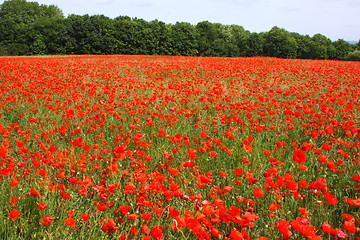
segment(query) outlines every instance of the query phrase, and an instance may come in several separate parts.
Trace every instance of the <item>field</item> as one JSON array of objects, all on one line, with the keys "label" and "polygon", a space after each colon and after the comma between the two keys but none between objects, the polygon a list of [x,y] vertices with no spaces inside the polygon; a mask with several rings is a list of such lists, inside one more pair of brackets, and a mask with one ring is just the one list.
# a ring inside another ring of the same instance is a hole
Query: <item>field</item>
[{"label": "field", "polygon": [[214,58],[155,56],[48,56],[0,58],[0,211],[0,239],[233,239],[360,239],[360,140],[360,62],[325,61],[267,58]]}]

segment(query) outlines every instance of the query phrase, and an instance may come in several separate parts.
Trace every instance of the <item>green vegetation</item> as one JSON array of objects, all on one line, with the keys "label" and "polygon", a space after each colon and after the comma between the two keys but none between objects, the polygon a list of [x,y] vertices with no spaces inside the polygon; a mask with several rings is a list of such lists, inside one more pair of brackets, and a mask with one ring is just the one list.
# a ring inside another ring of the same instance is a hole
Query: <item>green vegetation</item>
[{"label": "green vegetation", "polygon": [[312,37],[291,32],[275,26],[269,32],[253,33],[237,25],[226,25],[204,21],[194,25],[184,22],[178,22],[174,24],[167,24],[161,21],[155,20],[149,22],[142,19],[120,16],[112,19],[103,15],[77,15],[73,14],[65,17],[60,9],[53,5],[45,5],[23,0],[6,0],[0,7],[0,55],[32,55],[55,54],[127,54],[160,55],[205,56],[237,57],[244,56],[267,56],[284,58],[351,60],[352,53],[359,44],[351,44],[341,39],[333,42],[328,38],[320,34],[316,34]]},{"label": "green vegetation", "polygon": [[355,50],[357,51],[351,52],[346,56],[346,60],[353,61],[360,61],[360,50]]}]

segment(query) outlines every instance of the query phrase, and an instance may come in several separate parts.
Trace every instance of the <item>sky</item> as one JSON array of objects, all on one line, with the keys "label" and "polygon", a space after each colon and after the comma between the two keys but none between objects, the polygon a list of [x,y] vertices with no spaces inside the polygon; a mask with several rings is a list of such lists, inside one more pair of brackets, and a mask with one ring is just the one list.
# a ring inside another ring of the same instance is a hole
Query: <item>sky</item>
[{"label": "sky", "polygon": [[48,5],[53,4],[60,8],[67,17],[69,14],[88,15],[102,14],[111,18],[119,16],[128,16],[134,18],[141,18],[148,21],[157,19],[166,23],[187,22],[195,25],[199,22],[206,20],[213,23],[233,24],[239,25],[252,32],[264,32],[268,31],[275,26],[285,29],[290,32],[297,32],[303,35],[307,35],[312,36],[317,33],[322,34],[334,41],[341,39],[349,41],[360,41],[360,0],[37,0],[38,3]]}]

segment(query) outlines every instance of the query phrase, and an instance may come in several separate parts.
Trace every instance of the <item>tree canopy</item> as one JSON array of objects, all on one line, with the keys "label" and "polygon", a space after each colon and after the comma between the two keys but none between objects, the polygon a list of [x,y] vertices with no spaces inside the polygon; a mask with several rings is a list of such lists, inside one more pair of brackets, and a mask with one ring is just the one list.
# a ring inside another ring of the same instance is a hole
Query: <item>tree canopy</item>
[{"label": "tree canopy", "polygon": [[244,56],[266,56],[284,58],[340,59],[346,59],[349,54],[359,48],[360,42],[353,45],[341,39],[333,42],[324,35],[316,34],[312,37],[290,32],[282,28],[275,26],[267,32],[257,33],[245,30],[242,26],[234,25],[227,25],[202,21],[195,25],[184,22],[178,22],[174,24],[168,24],[158,20],[146,21],[142,19],[120,16],[112,19],[103,15],[78,15],[72,14],[66,17],[57,6],[40,4],[36,2],[29,2],[25,0],[6,0],[0,7],[0,55],[25,55],[48,54],[129,54],[162,55],[207,56],[237,57]]}]

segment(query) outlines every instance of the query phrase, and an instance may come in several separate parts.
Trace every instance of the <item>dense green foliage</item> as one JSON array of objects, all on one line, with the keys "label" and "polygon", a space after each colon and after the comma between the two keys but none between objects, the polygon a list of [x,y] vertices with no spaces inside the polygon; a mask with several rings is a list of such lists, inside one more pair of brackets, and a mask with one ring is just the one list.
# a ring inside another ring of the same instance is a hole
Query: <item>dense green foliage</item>
[{"label": "dense green foliage", "polygon": [[360,61],[360,50],[356,50],[358,51],[351,52],[347,55],[346,60],[355,61]]},{"label": "dense green foliage", "polygon": [[333,42],[328,38],[320,34],[316,34],[312,37],[290,32],[275,26],[270,31],[261,33],[252,33],[237,25],[226,25],[204,21],[200,22],[194,26],[185,22],[178,22],[174,24],[169,24],[156,20],[148,22],[142,19],[120,16],[114,19],[101,15],[70,15],[66,18],[60,9],[53,5],[49,6],[23,0],[6,0],[0,7],[0,55],[68,54],[135,54],[158,55],[209,56],[237,57],[242,56],[268,56],[284,58],[323,59],[349,59],[348,54],[356,50],[357,45],[353,45],[341,39]]}]

